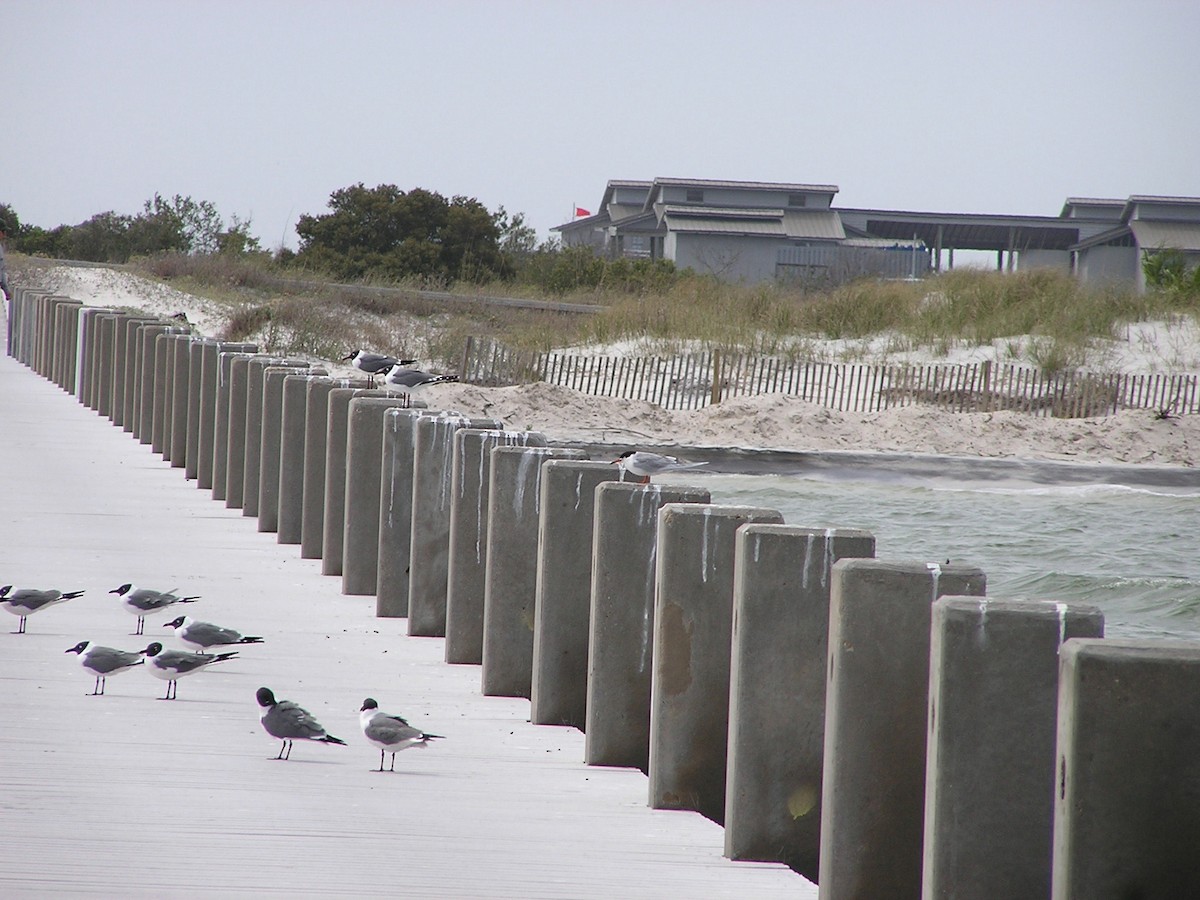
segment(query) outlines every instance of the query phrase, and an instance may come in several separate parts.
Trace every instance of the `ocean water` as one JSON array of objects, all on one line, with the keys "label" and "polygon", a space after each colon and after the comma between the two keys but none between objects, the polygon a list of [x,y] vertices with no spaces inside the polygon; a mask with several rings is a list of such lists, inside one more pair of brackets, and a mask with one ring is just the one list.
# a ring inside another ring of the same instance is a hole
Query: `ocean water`
[{"label": "ocean water", "polygon": [[714,503],[758,506],[779,509],[788,525],[866,529],[875,535],[877,558],[944,563],[947,559],[980,567],[987,575],[987,594],[994,598],[1033,599],[1094,604],[1104,611],[1108,636],[1200,639],[1200,491],[1100,485],[963,484],[927,479],[920,482],[890,478],[886,473],[825,479],[780,475],[713,475],[662,478],[709,488]]}]

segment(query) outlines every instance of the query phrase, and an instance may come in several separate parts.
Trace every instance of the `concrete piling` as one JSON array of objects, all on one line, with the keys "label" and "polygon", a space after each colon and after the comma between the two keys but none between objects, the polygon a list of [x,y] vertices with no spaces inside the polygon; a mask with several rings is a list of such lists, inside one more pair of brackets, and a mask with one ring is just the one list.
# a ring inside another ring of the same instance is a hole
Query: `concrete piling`
[{"label": "concrete piling", "polygon": [[815,882],[818,876],[831,569],[839,558],[874,557],[875,539],[869,532],[852,529],[817,529],[784,525],[754,524],[739,528],[736,539],[733,637],[731,661],[728,761],[725,812],[725,855],[732,859],[783,862]]},{"label": "concrete piling", "polygon": [[[308,367],[306,360],[257,355],[251,357],[248,364],[244,450],[242,515],[249,517],[258,517],[263,466],[264,401],[266,371],[270,368],[288,368],[292,370],[302,370]],[[271,418],[272,426],[277,426],[278,417],[273,410]],[[272,451],[277,455],[278,447],[272,446]]]},{"label": "concrete piling", "polygon": [[[197,489],[212,490],[215,484],[215,463],[218,456],[217,447],[225,448],[221,441],[227,442],[227,393],[224,406],[220,404],[219,396],[223,377],[221,354],[238,352],[252,354],[258,349],[251,343],[205,340],[200,342],[201,358],[199,418],[199,437],[197,453]],[[224,427],[222,427],[222,417],[217,413],[220,408],[224,413]],[[222,486],[224,472],[222,467]]]},{"label": "concrete piling", "polygon": [[244,502],[244,483],[247,437],[246,429],[247,409],[247,390],[250,378],[250,363],[256,356],[249,354],[234,354],[231,359],[229,382],[229,399],[227,420],[225,504],[229,509],[242,509]]},{"label": "concrete piling", "polygon": [[1095,607],[1051,602],[990,600],[944,596],[933,603],[929,701],[930,731],[926,762],[923,893],[924,899],[987,900],[996,897],[1050,897],[1054,805],[1055,747],[1060,647],[1071,637],[1103,637],[1104,615]]},{"label": "concrete piling", "polygon": [[986,585],[984,573],[975,567],[843,558],[833,565],[821,816],[820,881],[822,897],[920,897],[922,856],[932,603],[941,595],[983,596]]},{"label": "concrete piling", "polygon": [[[248,359],[254,352],[218,351],[216,401],[214,412],[214,437],[212,473],[212,499],[223,501],[227,499],[229,461],[231,457],[230,440],[230,422],[235,417],[230,407],[234,406],[233,361],[238,358]],[[242,370],[242,379],[239,383],[238,399],[236,403],[244,419],[244,399],[245,391],[244,370]]]},{"label": "concrete piling", "polygon": [[277,541],[282,544],[300,544],[302,532],[303,496],[305,462],[304,456],[308,384],[311,379],[325,376],[315,374],[322,369],[311,369],[304,373],[290,372],[283,377],[280,434],[280,454],[278,488]]},{"label": "concrete piling", "polygon": [[177,334],[174,338],[174,346],[172,353],[173,372],[171,386],[171,398],[170,415],[166,425],[169,429],[169,437],[164,432],[164,459],[170,461],[172,468],[184,468],[186,464],[190,379],[191,369],[191,346],[193,339],[190,334]]},{"label": "concrete piling", "polygon": [[1124,900],[1130,898],[1190,898],[1200,896],[1200,870],[1195,849],[1200,845],[1200,734],[1196,699],[1200,694],[1200,643],[1192,641],[1116,639],[1068,639],[1061,652],[1057,725],[1052,900]]},{"label": "concrete piling", "polygon": [[[257,505],[258,531],[272,534],[278,531],[281,502],[281,479],[283,471],[283,395],[286,378],[296,375],[327,375],[325,368],[298,368],[290,366],[268,366],[263,371],[263,395],[262,402],[258,501]],[[293,480],[298,488],[302,488],[303,466],[298,451],[295,457],[298,469]]]},{"label": "concrete piling", "polygon": [[546,446],[545,436],[540,433],[464,428],[455,432],[452,465],[447,588],[445,658],[448,663],[481,665],[482,661],[484,593],[486,567],[488,490],[490,476],[491,448],[498,446]]},{"label": "concrete piling", "polygon": [[586,717],[592,547],[596,488],[601,484],[619,480],[620,471],[608,462],[584,460],[547,460],[541,468],[541,501],[536,578],[531,697],[531,721],[535,724],[569,725],[583,730]]},{"label": "concrete piling", "polygon": [[152,439],[154,401],[155,359],[157,344],[156,338],[160,335],[166,333],[168,326],[156,324],[150,324],[142,328],[140,335],[141,344],[139,370],[138,413],[134,433],[141,444],[150,444]]},{"label": "concrete piling", "polygon": [[411,550],[412,502],[416,420],[426,413],[423,409],[405,408],[388,408],[384,415],[379,509],[377,586],[376,591],[376,616],[389,618],[406,617],[408,613],[409,569]]},{"label": "concrete piling", "polygon": [[328,394],[328,410],[326,420],[324,498],[321,557],[322,561],[322,574],[341,576],[343,569],[349,405],[352,400],[359,397],[379,397],[380,393],[360,387],[334,388]]},{"label": "concrete piling", "polygon": [[658,513],[656,593],[651,699],[649,770],[649,801],[652,808],[693,810],[721,824],[724,819],[733,602],[736,529],[749,524],[783,524],[780,512],[771,509],[703,504],[666,504]]},{"label": "concrete piling", "polygon": [[610,482],[596,488],[593,534],[593,562],[591,570],[588,669],[585,728],[585,762],[592,765],[630,767],[648,771],[652,646],[653,640],[658,510],[668,503],[710,503],[708,490],[683,486]]},{"label": "concrete piling", "polygon": [[380,501],[383,466],[382,453],[385,415],[388,410],[401,407],[405,401],[398,397],[357,397],[349,402],[343,546],[342,593],[349,595],[376,595],[378,582]]},{"label": "concrete piling", "polygon": [[540,467],[548,459],[587,459],[583,450],[539,447],[497,447],[491,449],[485,569],[484,622],[481,680],[482,694],[492,696],[530,697],[532,684],[532,666],[540,500]]},{"label": "concrete piling", "polygon": [[322,557],[324,542],[324,513],[327,457],[326,448],[328,429],[329,395],[335,388],[356,386],[366,388],[366,381],[317,377],[309,380],[306,406],[303,501],[301,532],[301,558],[317,559]]}]

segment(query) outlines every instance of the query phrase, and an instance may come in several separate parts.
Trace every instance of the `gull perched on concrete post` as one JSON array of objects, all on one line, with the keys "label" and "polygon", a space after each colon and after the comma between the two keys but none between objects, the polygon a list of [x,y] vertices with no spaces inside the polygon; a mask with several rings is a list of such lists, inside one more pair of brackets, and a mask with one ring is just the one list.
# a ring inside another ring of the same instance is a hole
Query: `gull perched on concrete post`
[{"label": "gull perched on concrete post", "polygon": [[415,359],[402,360],[395,357],[365,351],[361,349],[357,349],[342,359],[343,362],[350,362],[353,367],[365,373],[373,386],[375,376],[384,372],[391,367],[397,365],[407,366],[416,363]]}]

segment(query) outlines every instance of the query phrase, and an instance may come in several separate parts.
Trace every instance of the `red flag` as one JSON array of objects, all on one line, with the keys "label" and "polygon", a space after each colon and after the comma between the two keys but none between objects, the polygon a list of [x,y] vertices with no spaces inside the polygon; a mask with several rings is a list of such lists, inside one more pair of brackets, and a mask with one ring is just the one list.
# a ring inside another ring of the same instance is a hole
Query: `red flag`
[{"label": "red flag", "polygon": [[582,217],[589,216],[592,214],[590,211],[577,206],[575,208],[575,217]]}]

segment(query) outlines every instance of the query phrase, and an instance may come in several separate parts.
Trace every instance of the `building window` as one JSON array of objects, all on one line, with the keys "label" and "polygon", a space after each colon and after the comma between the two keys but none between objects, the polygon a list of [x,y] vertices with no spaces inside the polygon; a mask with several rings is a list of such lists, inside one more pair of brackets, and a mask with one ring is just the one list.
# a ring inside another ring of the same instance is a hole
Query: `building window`
[{"label": "building window", "polygon": [[704,202],[704,191],[701,189],[687,189],[686,194],[686,200],[690,203],[700,203]]},{"label": "building window", "polygon": [[800,193],[789,193],[788,198],[788,207],[805,207],[807,202],[807,198],[806,194]]}]

